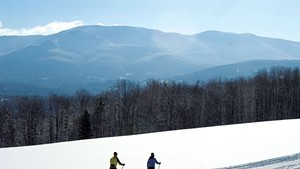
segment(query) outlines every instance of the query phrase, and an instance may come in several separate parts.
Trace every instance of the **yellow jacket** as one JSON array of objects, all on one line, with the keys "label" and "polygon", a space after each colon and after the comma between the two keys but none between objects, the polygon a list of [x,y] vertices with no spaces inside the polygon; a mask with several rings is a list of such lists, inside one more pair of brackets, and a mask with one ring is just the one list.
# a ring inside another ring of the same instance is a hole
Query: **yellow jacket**
[{"label": "yellow jacket", "polygon": [[119,157],[113,156],[110,160],[110,165],[113,166],[111,165],[116,166],[118,165],[116,164],[123,165],[118,158]]}]

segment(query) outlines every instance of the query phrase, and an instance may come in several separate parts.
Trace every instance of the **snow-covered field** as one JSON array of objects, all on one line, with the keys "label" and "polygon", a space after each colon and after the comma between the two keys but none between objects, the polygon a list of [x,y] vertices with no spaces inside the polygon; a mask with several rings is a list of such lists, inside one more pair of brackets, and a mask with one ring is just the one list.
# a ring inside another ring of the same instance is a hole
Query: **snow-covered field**
[{"label": "snow-covered field", "polygon": [[279,157],[266,160],[249,163],[235,166],[230,167],[220,168],[221,169],[248,169],[252,168],[259,169],[299,169],[300,167],[300,153],[295,154],[286,156]]},{"label": "snow-covered field", "polygon": [[[109,161],[114,151],[118,152],[121,162],[126,163],[124,169],[146,169],[146,162],[151,152],[155,153],[157,159],[162,162],[160,169],[201,169],[225,167],[248,163],[299,153],[300,151],[300,120],[284,120],[280,121],[266,122],[244,124],[192,129],[127,136],[77,141],[36,146],[13,148],[6,148],[0,149],[0,169],[109,169]],[[299,161],[288,161],[294,166],[299,166]],[[270,168],[285,168],[276,163]]]}]

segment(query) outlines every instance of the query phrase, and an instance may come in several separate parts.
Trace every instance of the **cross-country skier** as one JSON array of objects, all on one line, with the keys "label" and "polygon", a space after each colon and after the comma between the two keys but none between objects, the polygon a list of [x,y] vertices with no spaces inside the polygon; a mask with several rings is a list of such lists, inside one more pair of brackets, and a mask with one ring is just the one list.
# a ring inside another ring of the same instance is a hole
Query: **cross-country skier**
[{"label": "cross-country skier", "polygon": [[112,158],[110,160],[110,169],[117,169],[117,164],[125,166],[125,163],[121,163],[117,156],[118,155],[117,152],[114,152],[114,154]]},{"label": "cross-country skier", "polygon": [[147,164],[147,168],[150,169],[155,169],[155,164],[159,164],[160,166],[161,162],[158,162],[154,156],[154,153],[151,153],[151,155],[148,160]]}]

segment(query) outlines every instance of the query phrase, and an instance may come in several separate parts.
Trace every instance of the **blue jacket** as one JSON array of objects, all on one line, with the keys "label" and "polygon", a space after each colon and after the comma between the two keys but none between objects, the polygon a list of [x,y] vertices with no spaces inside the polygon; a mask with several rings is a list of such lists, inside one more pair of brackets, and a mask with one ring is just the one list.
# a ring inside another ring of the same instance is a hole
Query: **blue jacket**
[{"label": "blue jacket", "polygon": [[147,165],[147,167],[155,167],[155,164],[160,164],[153,156],[151,159],[151,156],[148,160]]}]

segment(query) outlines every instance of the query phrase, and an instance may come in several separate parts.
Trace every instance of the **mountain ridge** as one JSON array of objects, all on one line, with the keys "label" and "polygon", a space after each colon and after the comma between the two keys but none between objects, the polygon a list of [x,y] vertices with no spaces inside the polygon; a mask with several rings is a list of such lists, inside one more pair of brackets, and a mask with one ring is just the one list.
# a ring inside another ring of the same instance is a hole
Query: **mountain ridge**
[{"label": "mountain ridge", "polygon": [[47,87],[56,88],[70,84],[104,83],[108,81],[116,80],[121,78],[137,81],[143,81],[149,79],[166,79],[177,76],[191,73],[213,67],[252,60],[295,60],[300,59],[300,43],[296,42],[279,39],[260,37],[252,34],[240,34],[215,31],[208,31],[192,35],[184,35],[176,33],[170,33],[157,30],[137,27],[123,26],[82,26],[63,31],[52,35],[44,36],[0,36],[0,83],[22,83],[40,85]]},{"label": "mountain ridge", "polygon": [[219,79],[223,80],[237,78],[242,76],[243,77],[249,77],[253,76],[259,71],[265,69],[265,70],[269,70],[273,67],[281,67],[296,68],[300,68],[300,60],[247,60],[249,61],[240,62],[229,64],[217,66],[201,70],[191,73],[178,76],[171,78],[171,80],[180,81],[185,81],[190,83],[194,83],[198,81],[202,81],[204,82],[211,79]]}]

